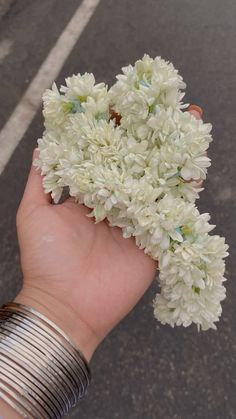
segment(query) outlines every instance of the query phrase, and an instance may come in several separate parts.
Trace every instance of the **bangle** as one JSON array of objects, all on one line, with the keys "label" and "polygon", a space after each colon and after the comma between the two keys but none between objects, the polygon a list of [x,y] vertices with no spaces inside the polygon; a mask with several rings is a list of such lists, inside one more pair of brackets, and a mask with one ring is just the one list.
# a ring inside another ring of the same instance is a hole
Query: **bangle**
[{"label": "bangle", "polygon": [[29,419],[60,419],[85,395],[91,379],[91,373],[87,362],[79,348],[75,346],[61,329],[45,316],[34,309],[18,303],[8,303],[0,308],[0,396],[24,418]]}]

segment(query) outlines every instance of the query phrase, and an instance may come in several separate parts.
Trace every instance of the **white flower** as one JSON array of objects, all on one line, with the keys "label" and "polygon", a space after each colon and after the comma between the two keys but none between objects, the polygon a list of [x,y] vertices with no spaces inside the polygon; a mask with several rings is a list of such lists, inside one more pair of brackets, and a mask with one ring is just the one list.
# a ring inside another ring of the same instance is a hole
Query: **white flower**
[{"label": "white flower", "polygon": [[127,95],[131,90],[135,93],[140,92],[146,97],[151,107],[155,104],[162,104],[166,106],[174,106],[181,105],[181,101],[184,95],[179,91],[186,87],[181,77],[171,63],[169,63],[157,56],[154,60],[145,54],[142,60],[138,60],[133,67],[131,65],[122,68],[123,74],[117,76],[118,81],[116,83],[110,90],[111,101],[114,105],[116,110],[124,117],[127,113]]},{"label": "white flower", "polygon": [[66,78],[66,86],[61,86],[60,91],[65,94],[65,97],[71,100],[75,99],[80,99],[81,102],[83,102],[90,96],[96,98],[103,96],[107,89],[104,83],[100,83],[95,86],[95,79],[93,74],[86,73],[82,75],[79,74]]},{"label": "white flower", "polygon": [[186,157],[185,161],[181,168],[180,173],[183,179],[186,180],[196,179],[195,180],[201,179],[205,179],[206,177],[207,169],[210,165],[210,160],[207,156],[203,155],[194,158]]},{"label": "white flower", "polygon": [[205,234],[197,239],[195,243],[184,242],[173,252],[169,251],[160,258],[160,275],[161,293],[157,295],[154,304],[154,311],[155,315],[163,324],[167,323],[172,326],[177,325],[189,326],[192,322],[204,330],[210,328],[215,328],[215,322],[217,322],[222,311],[220,302],[225,298],[224,275],[224,263],[222,259],[227,256],[227,246],[222,238]]},{"label": "white flower", "polygon": [[48,89],[45,92],[43,96],[44,107],[43,111],[43,115],[45,119],[45,128],[49,130],[50,129],[54,130],[54,131],[59,133],[63,132],[65,123],[70,112],[71,108],[71,104],[64,97],[60,95],[55,83],[52,85],[52,90]]},{"label": "white flower", "polygon": [[[227,246],[219,236],[210,236],[209,232],[215,227],[209,224],[210,214],[200,214],[194,203],[201,190],[197,181],[205,178],[211,160],[205,155],[211,141],[211,125],[195,119],[190,113],[183,110],[188,106],[182,103],[184,83],[174,66],[157,56],[154,60],[145,54],[142,59],[122,69],[123,73],[117,76],[117,81],[109,91],[104,83],[95,84],[94,74],[74,75],[66,79],[66,85],[58,90],[55,84],[43,96],[44,105],[45,131],[42,138],[38,140],[40,155],[35,164],[41,168],[45,192],[51,192],[54,201],[58,202],[64,187],[68,187],[70,195],[91,209],[90,217],[94,217],[97,223],[107,218],[110,225],[120,227],[125,238],[134,236],[137,245],[154,259],[159,261],[160,277],[160,292],[154,301],[154,315],[164,324],[189,326],[192,322],[202,329],[214,328],[221,313],[221,301],[225,298],[223,258],[227,257]],[[111,109],[121,117],[112,119]]]}]

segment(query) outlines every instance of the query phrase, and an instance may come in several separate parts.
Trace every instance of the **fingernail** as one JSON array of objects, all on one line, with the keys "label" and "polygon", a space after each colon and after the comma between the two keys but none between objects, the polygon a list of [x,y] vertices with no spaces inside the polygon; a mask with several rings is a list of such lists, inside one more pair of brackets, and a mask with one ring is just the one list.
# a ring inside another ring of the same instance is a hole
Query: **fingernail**
[{"label": "fingernail", "polygon": [[195,111],[199,113],[201,118],[203,115],[203,111],[201,107],[197,105],[190,105],[188,109],[188,111]]}]

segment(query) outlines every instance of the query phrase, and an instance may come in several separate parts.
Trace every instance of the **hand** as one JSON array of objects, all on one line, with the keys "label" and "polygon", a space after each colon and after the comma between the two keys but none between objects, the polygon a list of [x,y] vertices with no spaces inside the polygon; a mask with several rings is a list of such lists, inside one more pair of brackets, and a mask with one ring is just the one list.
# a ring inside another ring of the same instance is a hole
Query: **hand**
[{"label": "hand", "polygon": [[[95,224],[93,220],[86,215],[91,211],[83,205],[79,205],[71,198],[58,205],[53,205],[49,196],[43,191],[41,174],[32,166],[22,201],[17,214],[17,227],[23,275],[23,287],[15,301],[34,307],[46,315],[61,327],[81,349],[89,361],[97,346],[108,333],[132,308],[139,300],[151,283],[154,277],[157,265],[152,259],[136,246],[134,238],[124,239],[119,228],[110,228],[106,221]],[[200,118],[200,112],[191,110],[195,117]]]},{"label": "hand", "polygon": [[98,344],[115,325],[126,315],[137,302],[152,282],[156,269],[156,263],[136,246],[134,238],[124,239],[119,228],[110,228],[106,221],[95,224],[93,219],[86,217],[90,210],[83,205],[78,205],[71,197],[63,203],[58,205],[52,205],[49,195],[45,195],[43,190],[41,173],[32,166],[22,201],[17,214],[17,227],[23,275],[23,289],[15,300],[36,308],[56,322],[81,348],[88,360]]}]

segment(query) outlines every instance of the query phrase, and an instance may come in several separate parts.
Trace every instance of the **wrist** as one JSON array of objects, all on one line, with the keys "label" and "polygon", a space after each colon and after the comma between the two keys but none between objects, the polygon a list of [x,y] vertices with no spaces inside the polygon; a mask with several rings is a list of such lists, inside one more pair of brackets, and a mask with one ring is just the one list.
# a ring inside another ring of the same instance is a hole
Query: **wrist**
[{"label": "wrist", "polygon": [[14,301],[21,304],[34,308],[46,316],[50,320],[56,324],[63,332],[67,334],[74,344],[79,347],[85,358],[89,362],[98,345],[99,341],[96,335],[85,322],[80,319],[69,306],[55,297],[40,289],[23,286],[23,288],[17,296]]}]

